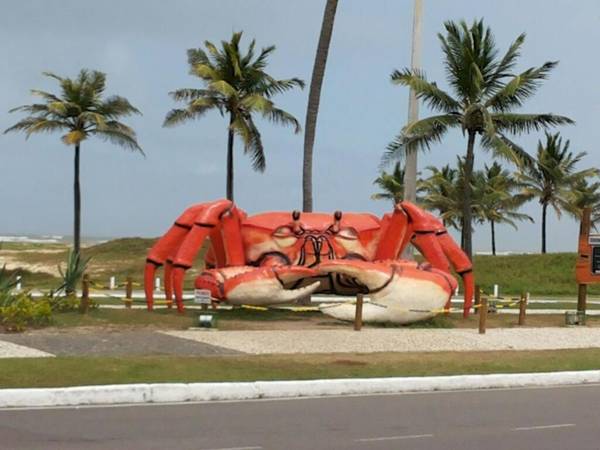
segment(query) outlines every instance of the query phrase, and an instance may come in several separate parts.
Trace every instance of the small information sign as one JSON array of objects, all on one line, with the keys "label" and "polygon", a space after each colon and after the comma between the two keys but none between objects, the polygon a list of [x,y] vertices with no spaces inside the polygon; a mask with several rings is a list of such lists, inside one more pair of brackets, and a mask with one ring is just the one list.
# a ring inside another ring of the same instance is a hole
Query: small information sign
[{"label": "small information sign", "polygon": [[194,294],[194,303],[202,305],[210,305],[211,303],[211,298],[210,291],[205,289],[195,289]]},{"label": "small information sign", "polygon": [[592,247],[592,273],[595,274],[600,274],[600,247],[596,246]]}]

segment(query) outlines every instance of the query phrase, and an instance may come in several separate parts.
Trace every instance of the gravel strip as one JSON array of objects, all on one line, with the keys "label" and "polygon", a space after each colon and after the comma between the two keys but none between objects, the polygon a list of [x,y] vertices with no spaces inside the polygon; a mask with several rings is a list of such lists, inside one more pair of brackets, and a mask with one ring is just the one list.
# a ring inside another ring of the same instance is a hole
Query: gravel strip
[{"label": "gravel strip", "polygon": [[511,329],[489,329],[485,335],[479,335],[477,330],[469,329],[439,329],[435,330],[417,329],[363,329],[360,333],[349,330],[249,331],[164,331],[168,335],[201,342],[251,354],[324,353],[414,352],[449,351],[516,350],[538,350],[600,347],[600,328],[515,328]]},{"label": "gravel strip", "polygon": [[28,347],[0,340],[0,358],[16,358],[39,357],[52,357],[55,355],[43,351]]}]

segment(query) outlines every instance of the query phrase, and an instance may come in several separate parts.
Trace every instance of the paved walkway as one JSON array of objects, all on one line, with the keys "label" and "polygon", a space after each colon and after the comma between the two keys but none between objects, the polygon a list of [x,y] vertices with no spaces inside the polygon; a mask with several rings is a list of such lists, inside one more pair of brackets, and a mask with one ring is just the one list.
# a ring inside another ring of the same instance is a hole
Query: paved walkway
[{"label": "paved walkway", "polygon": [[337,352],[350,353],[391,352],[518,350],[538,350],[580,348],[600,348],[600,328],[500,328],[488,329],[486,335],[479,335],[477,329],[364,329],[360,332],[348,330],[222,331],[167,331],[163,333],[168,335],[251,354],[290,353],[332,353]]},{"label": "paved walkway", "polygon": [[149,330],[91,330],[62,332],[39,330],[22,334],[0,334],[0,358],[26,357],[72,356],[180,355],[185,356],[209,356],[235,354],[343,353],[400,352],[519,350],[542,350],[580,348],[600,348],[600,328],[575,327],[571,328],[488,328],[486,335],[479,335],[476,329],[363,329],[360,333],[348,329],[338,330],[327,329],[218,331],[204,330],[159,331]]},{"label": "paved walkway", "polygon": [[39,357],[51,357],[55,355],[49,353],[33,348],[24,346],[1,340],[0,341],[0,358],[16,358]]},{"label": "paved walkway", "polygon": [[234,350],[204,343],[186,340],[149,330],[123,331],[83,331],[70,330],[66,332],[57,332],[45,330],[38,330],[20,334],[8,334],[0,335],[0,358],[22,357],[57,356],[99,356],[156,355],[207,356],[240,353]]}]

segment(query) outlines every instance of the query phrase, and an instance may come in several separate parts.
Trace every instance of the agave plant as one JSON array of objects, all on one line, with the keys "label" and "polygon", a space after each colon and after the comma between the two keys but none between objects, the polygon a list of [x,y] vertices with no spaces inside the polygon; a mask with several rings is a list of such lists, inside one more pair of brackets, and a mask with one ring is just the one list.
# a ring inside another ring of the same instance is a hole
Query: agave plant
[{"label": "agave plant", "polygon": [[84,258],[78,253],[70,249],[68,256],[66,269],[63,271],[59,264],[58,269],[62,279],[62,283],[57,290],[57,292],[64,291],[65,295],[70,295],[76,292],[77,285],[82,278],[91,258]]},{"label": "agave plant", "polygon": [[13,289],[17,286],[18,282],[18,272],[9,273],[7,269],[5,264],[0,271],[0,306],[4,306],[8,301],[11,297],[11,293]]}]

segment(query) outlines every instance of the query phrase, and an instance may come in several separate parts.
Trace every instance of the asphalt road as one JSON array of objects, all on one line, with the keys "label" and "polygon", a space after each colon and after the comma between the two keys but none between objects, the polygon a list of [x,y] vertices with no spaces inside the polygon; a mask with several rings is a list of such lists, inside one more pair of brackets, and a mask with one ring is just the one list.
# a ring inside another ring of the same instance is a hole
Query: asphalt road
[{"label": "asphalt road", "polygon": [[302,449],[460,449],[514,450],[553,449],[600,450],[600,385],[561,388],[478,391],[287,400],[205,403],[193,404],[22,410],[0,410],[0,449],[62,449],[159,449],[196,450],[213,449],[244,450],[277,449],[291,450]]}]

